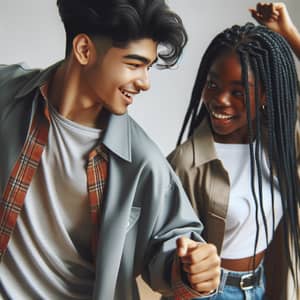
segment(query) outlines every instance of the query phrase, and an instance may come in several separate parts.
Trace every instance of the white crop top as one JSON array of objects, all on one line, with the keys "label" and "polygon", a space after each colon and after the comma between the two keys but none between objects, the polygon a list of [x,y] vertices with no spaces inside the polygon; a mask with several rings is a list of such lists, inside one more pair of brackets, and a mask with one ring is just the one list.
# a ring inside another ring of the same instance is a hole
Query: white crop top
[{"label": "white crop top", "polygon": [[[253,256],[256,233],[256,221],[255,217],[256,211],[255,201],[251,189],[251,168],[249,144],[225,144],[215,143],[215,147],[218,157],[222,162],[224,167],[228,172],[230,183],[230,194],[225,229],[225,234],[220,257],[230,259],[238,259]],[[266,239],[266,235],[262,215],[259,203],[259,198],[257,172],[255,172],[255,188],[258,204],[258,215],[259,233],[256,254],[265,250],[272,239],[273,235],[272,201],[269,180],[269,170],[267,161],[263,152],[262,155],[262,183],[263,205],[267,223],[268,241]],[[282,208],[277,178],[274,178],[274,205],[275,209],[274,230],[276,229],[282,216]]]}]

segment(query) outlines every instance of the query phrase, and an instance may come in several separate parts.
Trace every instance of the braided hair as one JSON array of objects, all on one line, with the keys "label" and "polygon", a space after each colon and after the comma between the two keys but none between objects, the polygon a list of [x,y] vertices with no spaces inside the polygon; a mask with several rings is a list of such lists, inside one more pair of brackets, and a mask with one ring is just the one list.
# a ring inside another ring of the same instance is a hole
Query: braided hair
[{"label": "braided hair", "polygon": [[[205,52],[199,68],[192,92],[191,98],[177,143],[179,145],[188,126],[188,136],[192,135],[195,129],[208,114],[206,107],[202,105],[201,96],[206,83],[208,73],[211,66],[219,55],[227,51],[235,52],[239,56],[242,72],[242,82],[245,89],[245,100],[247,112],[251,169],[251,187],[256,206],[256,236],[254,250],[256,250],[258,238],[258,207],[260,207],[264,224],[266,237],[268,241],[268,234],[266,226],[266,218],[263,208],[262,183],[262,171],[260,155],[262,148],[263,132],[267,130],[266,153],[269,161],[270,171],[269,179],[272,204],[273,228],[274,234],[274,174],[278,179],[283,211],[283,225],[288,264],[291,270],[294,281],[298,289],[300,246],[299,217],[299,178],[297,174],[297,168],[295,138],[295,132],[297,117],[297,75],[292,53],[289,46],[283,37],[263,26],[256,26],[250,22],[243,26],[234,26],[218,34],[212,41]],[[255,125],[251,122],[250,113],[250,101],[248,81],[248,70],[252,71],[255,81],[255,93],[256,115]],[[264,90],[266,98],[266,110],[260,111],[259,86]],[[255,178],[258,180],[258,191],[255,190]],[[289,238],[291,238],[293,246],[289,247]],[[252,142],[255,137],[256,142],[254,147]],[[253,177],[256,170],[257,177]]]}]

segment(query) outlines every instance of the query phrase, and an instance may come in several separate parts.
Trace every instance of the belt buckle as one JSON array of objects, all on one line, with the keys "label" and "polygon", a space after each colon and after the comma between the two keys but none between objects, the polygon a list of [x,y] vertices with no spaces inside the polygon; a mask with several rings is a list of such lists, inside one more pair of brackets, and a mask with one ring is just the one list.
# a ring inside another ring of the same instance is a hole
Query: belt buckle
[{"label": "belt buckle", "polygon": [[253,288],[254,287],[253,283],[248,286],[245,286],[244,280],[249,279],[254,276],[253,275],[252,273],[250,274],[246,274],[241,276],[240,284],[240,288],[243,290],[248,290]]}]

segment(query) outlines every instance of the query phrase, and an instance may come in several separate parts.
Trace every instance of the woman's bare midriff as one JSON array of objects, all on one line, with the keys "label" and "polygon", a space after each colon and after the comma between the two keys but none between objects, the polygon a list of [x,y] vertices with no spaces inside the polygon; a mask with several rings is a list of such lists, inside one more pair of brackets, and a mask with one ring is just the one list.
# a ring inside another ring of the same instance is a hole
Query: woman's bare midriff
[{"label": "woman's bare midriff", "polygon": [[255,257],[255,261],[254,270],[259,265],[262,260],[264,256],[264,251],[262,251],[254,256],[245,258],[237,259],[226,259],[222,258],[221,261],[221,266],[226,269],[240,272],[253,270],[253,265],[254,259]]}]

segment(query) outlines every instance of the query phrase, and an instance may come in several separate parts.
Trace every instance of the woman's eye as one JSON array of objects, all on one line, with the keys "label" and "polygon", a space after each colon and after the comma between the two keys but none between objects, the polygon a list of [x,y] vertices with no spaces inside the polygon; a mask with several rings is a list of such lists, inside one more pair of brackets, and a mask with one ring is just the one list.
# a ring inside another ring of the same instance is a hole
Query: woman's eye
[{"label": "woman's eye", "polygon": [[216,88],[217,86],[213,81],[209,80],[207,82],[207,87],[210,88]]},{"label": "woman's eye", "polygon": [[244,97],[244,93],[241,91],[233,91],[232,94],[233,96],[238,97]]}]

